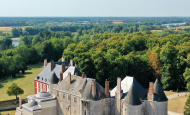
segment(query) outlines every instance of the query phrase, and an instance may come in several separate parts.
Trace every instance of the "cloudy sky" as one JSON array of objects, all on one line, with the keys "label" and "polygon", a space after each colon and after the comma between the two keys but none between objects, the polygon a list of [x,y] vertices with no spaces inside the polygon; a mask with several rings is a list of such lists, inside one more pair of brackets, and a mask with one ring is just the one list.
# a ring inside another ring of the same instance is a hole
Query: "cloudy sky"
[{"label": "cloudy sky", "polygon": [[164,16],[164,17],[171,16],[190,16],[190,0],[2,0],[0,4],[0,15],[1,17],[12,16],[39,16],[48,16],[65,17],[69,16],[74,17],[100,16],[101,17],[112,16],[133,17],[137,17]]}]

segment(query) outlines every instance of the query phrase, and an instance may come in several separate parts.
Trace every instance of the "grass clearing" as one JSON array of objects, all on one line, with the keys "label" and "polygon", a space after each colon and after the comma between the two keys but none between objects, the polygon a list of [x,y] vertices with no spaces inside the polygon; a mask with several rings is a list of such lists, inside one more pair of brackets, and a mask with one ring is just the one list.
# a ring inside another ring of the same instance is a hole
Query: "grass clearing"
[{"label": "grass clearing", "polygon": [[177,92],[165,91],[164,92],[166,96],[167,96],[177,93]]},{"label": "grass clearing", "polygon": [[7,115],[7,114],[11,115],[15,115],[16,111],[16,109],[12,110],[0,111],[0,115]]},{"label": "grass clearing", "polygon": [[183,114],[184,110],[184,108],[187,98],[188,100],[188,95],[187,97],[183,96],[180,97],[176,98],[175,98],[168,101],[168,110],[170,110],[170,111],[178,113]]},{"label": "grass clearing", "polygon": [[14,96],[8,96],[6,92],[9,86],[11,86],[12,83],[18,83],[16,84],[24,90],[24,95],[23,93],[22,98],[26,98],[29,95],[34,94],[34,78],[41,72],[44,67],[43,68],[43,63],[36,63],[38,64],[30,65],[28,66],[28,70],[24,73],[26,74],[17,74],[17,77],[15,78],[9,78],[4,81],[1,83],[0,84],[0,92],[1,96],[0,101],[8,100],[17,98]]}]

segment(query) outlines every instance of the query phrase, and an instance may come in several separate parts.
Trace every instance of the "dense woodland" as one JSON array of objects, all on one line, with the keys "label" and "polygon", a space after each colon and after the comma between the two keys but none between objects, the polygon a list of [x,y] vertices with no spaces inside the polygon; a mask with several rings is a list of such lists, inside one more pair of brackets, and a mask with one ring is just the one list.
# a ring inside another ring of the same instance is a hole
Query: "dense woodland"
[{"label": "dense woodland", "polygon": [[[162,85],[164,89],[170,89],[183,88],[187,87],[190,91],[190,33],[188,28],[180,31],[169,30],[164,26],[159,25],[165,22],[161,19],[150,21],[154,19],[143,19],[139,20],[134,17],[134,21],[128,22],[126,17],[122,24],[113,24],[108,21],[104,23],[100,20],[98,21],[103,24],[98,24],[92,23],[94,20],[95,22],[99,19],[88,18],[91,19],[91,24],[74,24],[58,26],[54,24],[50,25],[37,26],[28,27],[24,29],[18,28],[14,28],[12,31],[12,36],[0,32],[1,37],[0,38],[0,79],[9,76],[16,77],[15,75],[20,71],[24,72],[27,68],[27,64],[33,64],[44,60],[45,59],[57,61],[61,61],[61,57],[64,56],[68,60],[73,59],[80,71],[85,72],[88,77],[95,78],[100,84],[104,85],[104,81],[108,79],[112,87],[116,85],[116,78],[119,77],[124,78],[126,75],[135,77],[138,82],[145,87],[148,87],[148,82],[153,81],[157,78],[161,80]],[[12,45],[11,37],[18,37],[20,35],[19,46],[14,48]],[[187,21],[190,19],[188,18],[181,19],[175,18],[169,22],[180,22]],[[153,33],[149,30],[155,30],[153,29],[164,30],[160,33]],[[27,23],[31,21],[23,20]],[[140,21],[143,23],[136,23]],[[160,24],[156,23],[160,22]]]}]

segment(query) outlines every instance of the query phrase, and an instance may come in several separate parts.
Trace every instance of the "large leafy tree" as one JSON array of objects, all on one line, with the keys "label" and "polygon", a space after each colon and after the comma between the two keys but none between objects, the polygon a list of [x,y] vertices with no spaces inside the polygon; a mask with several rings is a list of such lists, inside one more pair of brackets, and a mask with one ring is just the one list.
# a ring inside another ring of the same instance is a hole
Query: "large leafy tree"
[{"label": "large leafy tree", "polygon": [[165,89],[175,87],[174,84],[175,86],[176,76],[176,72],[174,72],[178,69],[176,68],[177,62],[177,51],[176,49],[171,42],[168,42],[167,44],[163,46],[160,52],[160,58],[162,66],[161,68],[162,78],[161,76],[161,81],[163,85],[164,90]]},{"label": "large leafy tree", "polygon": [[12,84],[9,88],[8,86],[7,94],[10,96],[15,95],[16,97],[17,100],[17,95],[23,94],[24,92],[24,90],[19,87],[16,83],[12,83]]},{"label": "large leafy tree", "polygon": [[190,115],[190,95],[189,95],[184,108],[184,115]]}]

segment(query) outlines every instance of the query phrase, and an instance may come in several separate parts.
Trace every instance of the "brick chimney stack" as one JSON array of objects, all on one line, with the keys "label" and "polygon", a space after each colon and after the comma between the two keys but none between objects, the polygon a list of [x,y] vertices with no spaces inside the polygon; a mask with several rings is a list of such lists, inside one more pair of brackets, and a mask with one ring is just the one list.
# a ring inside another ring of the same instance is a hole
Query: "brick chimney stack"
[{"label": "brick chimney stack", "polygon": [[73,66],[73,60],[71,58],[70,63],[70,65]]},{"label": "brick chimney stack", "polygon": [[69,71],[68,76],[68,84],[71,84],[71,73]]},{"label": "brick chimney stack", "polygon": [[50,63],[50,71],[52,71],[54,66],[54,62],[53,59]]},{"label": "brick chimney stack", "polygon": [[65,62],[65,58],[63,56],[62,58],[62,62]]},{"label": "brick chimney stack", "polygon": [[62,63],[61,67],[62,69],[63,74],[65,71],[65,63]]},{"label": "brick chimney stack", "polygon": [[19,95],[19,106],[21,110],[22,104],[22,97],[23,96]]},{"label": "brick chimney stack", "polygon": [[93,80],[92,83],[92,95],[94,99],[96,95],[96,80]]},{"label": "brick chimney stack", "polygon": [[105,85],[105,94],[107,98],[110,96],[109,93],[109,80],[108,82],[106,78]]},{"label": "brick chimney stack", "polygon": [[44,59],[44,69],[47,65],[47,59]]},{"label": "brick chimney stack", "polygon": [[82,79],[85,78],[85,72],[83,72],[82,75]]},{"label": "brick chimney stack", "polygon": [[63,79],[63,72],[60,72],[60,81],[59,79],[60,83]]},{"label": "brick chimney stack", "polygon": [[154,92],[153,86],[153,82],[149,82],[149,87],[148,96],[148,100],[153,101],[154,97],[153,91]]}]

